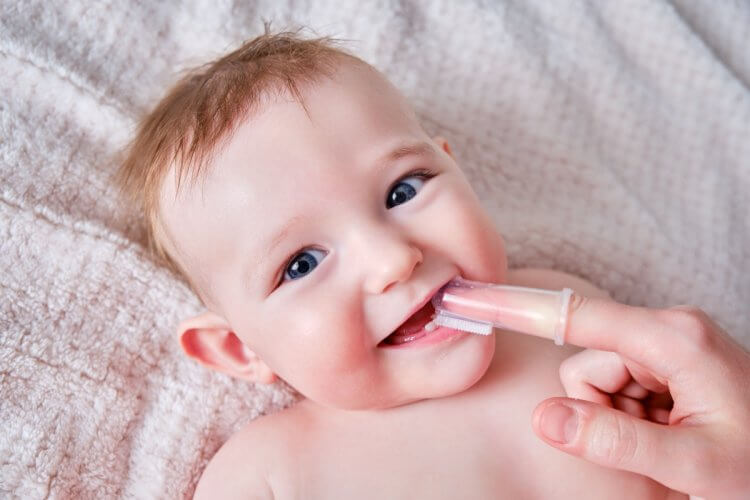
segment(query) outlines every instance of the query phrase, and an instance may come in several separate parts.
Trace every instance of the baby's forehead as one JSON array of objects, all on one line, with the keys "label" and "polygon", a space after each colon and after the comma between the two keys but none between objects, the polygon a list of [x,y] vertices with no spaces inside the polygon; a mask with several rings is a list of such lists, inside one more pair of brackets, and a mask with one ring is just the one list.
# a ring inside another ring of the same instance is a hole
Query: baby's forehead
[{"label": "baby's forehead", "polygon": [[[279,162],[285,161],[291,164],[281,167],[290,167],[297,163],[308,163],[305,156],[329,148],[326,154],[341,153],[347,140],[357,139],[347,153],[368,156],[369,150],[381,146],[372,142],[391,131],[425,134],[407,100],[379,72],[368,66],[351,64],[343,67],[331,77],[323,77],[302,87],[299,97],[285,90],[270,93],[247,113],[237,125],[209,151],[192,183],[185,183],[186,190],[194,189],[231,174],[226,170],[237,166],[258,171],[280,169]],[[165,186],[164,195],[173,198],[178,194],[176,189]],[[174,164],[169,177],[174,177],[178,171],[190,166]],[[269,196],[268,192],[260,191],[259,196]],[[278,176],[284,176],[284,171],[277,171]]]}]

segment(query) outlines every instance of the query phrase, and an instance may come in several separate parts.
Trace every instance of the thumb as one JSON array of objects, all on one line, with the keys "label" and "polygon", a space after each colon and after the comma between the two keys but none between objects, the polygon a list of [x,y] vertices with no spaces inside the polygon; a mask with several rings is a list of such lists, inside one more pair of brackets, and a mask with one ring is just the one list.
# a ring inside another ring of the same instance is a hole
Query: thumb
[{"label": "thumb", "polygon": [[[684,429],[674,426],[663,425],[634,417],[624,412],[587,401],[567,398],[551,398],[539,404],[533,413],[533,427],[536,434],[548,444],[567,453],[607,467],[633,472],[647,476],[670,487],[683,486],[685,464],[680,464],[680,458],[688,458],[678,451],[691,429]],[[696,439],[688,439],[694,443]]]}]

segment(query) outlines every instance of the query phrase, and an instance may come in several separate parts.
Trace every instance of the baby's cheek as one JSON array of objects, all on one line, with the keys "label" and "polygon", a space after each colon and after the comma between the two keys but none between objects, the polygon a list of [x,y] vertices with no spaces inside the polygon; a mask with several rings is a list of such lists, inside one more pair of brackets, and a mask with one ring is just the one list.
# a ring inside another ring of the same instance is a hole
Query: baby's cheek
[{"label": "baby's cheek", "polygon": [[501,234],[497,230],[488,215],[483,212],[479,214],[484,220],[479,229],[479,241],[477,246],[478,260],[483,263],[486,279],[492,278],[493,282],[504,282],[507,269],[507,257],[505,251],[505,246]]},{"label": "baby's cheek", "polygon": [[453,196],[447,197],[445,210],[446,216],[443,220],[443,225],[445,229],[442,233],[451,249],[455,261],[461,267],[465,277],[489,281],[500,282],[504,281],[507,268],[507,262],[503,240],[489,216],[480,205],[472,191],[464,192],[458,191]]},{"label": "baby's cheek", "polygon": [[295,347],[294,352],[298,364],[305,366],[309,370],[320,375],[329,374],[333,375],[354,369],[365,361],[368,352],[364,349],[362,327],[361,322],[349,317],[342,311],[346,309],[343,303],[341,308],[336,311],[327,311],[320,309],[313,311],[302,311],[292,326],[293,334],[290,340]]},{"label": "baby's cheek", "polygon": [[289,369],[289,374],[285,379],[305,396],[320,403],[337,407],[350,407],[357,404],[357,399],[367,392],[362,389],[370,383],[372,377],[371,370],[373,366],[371,356],[356,340],[358,334],[340,326],[329,325],[322,330],[312,329],[301,332],[291,357],[285,361]]}]

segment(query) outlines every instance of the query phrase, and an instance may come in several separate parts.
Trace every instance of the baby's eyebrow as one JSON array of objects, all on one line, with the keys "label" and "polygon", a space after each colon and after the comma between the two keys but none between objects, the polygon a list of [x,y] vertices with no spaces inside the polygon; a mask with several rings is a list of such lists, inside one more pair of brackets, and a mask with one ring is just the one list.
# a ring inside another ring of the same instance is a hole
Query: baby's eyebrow
[{"label": "baby's eyebrow", "polygon": [[295,215],[285,222],[277,233],[270,239],[268,244],[262,247],[261,253],[257,261],[251,263],[242,275],[245,279],[244,283],[250,283],[254,280],[260,269],[262,269],[264,262],[271,256],[274,249],[284,240],[294,227],[305,221],[305,217],[299,215]]},{"label": "baby's eyebrow", "polygon": [[275,235],[264,248],[264,250],[261,255],[270,255],[275,248],[277,246],[285,239],[293,227],[303,222],[304,218],[300,215],[295,215],[285,222]]},{"label": "baby's eyebrow", "polygon": [[428,155],[434,153],[434,149],[428,142],[419,142],[415,143],[402,145],[392,150],[381,157],[376,162],[378,171],[381,171],[391,164],[407,156],[419,156]]}]

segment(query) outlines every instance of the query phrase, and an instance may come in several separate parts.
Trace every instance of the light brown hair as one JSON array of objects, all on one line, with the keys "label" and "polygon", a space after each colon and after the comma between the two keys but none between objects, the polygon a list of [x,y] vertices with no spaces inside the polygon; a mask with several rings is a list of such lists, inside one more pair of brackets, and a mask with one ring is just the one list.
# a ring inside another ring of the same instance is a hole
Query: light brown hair
[{"label": "light brown hair", "polygon": [[193,183],[203,174],[211,155],[228,140],[239,122],[258,110],[264,96],[271,92],[288,92],[304,107],[300,87],[332,73],[342,58],[362,64],[366,63],[336,47],[337,40],[327,37],[304,39],[299,34],[301,30],[271,33],[267,23],[264,34],[243,43],[240,47],[218,59],[191,70],[172,87],[149,114],[141,120],[124,160],[114,178],[122,195],[145,217],[148,252],[158,261],[184,277],[205,303],[206,299],[176,259],[170,256],[162,240],[168,237],[159,222],[159,193],[168,171],[174,165],[178,192],[182,180],[189,177]]}]

